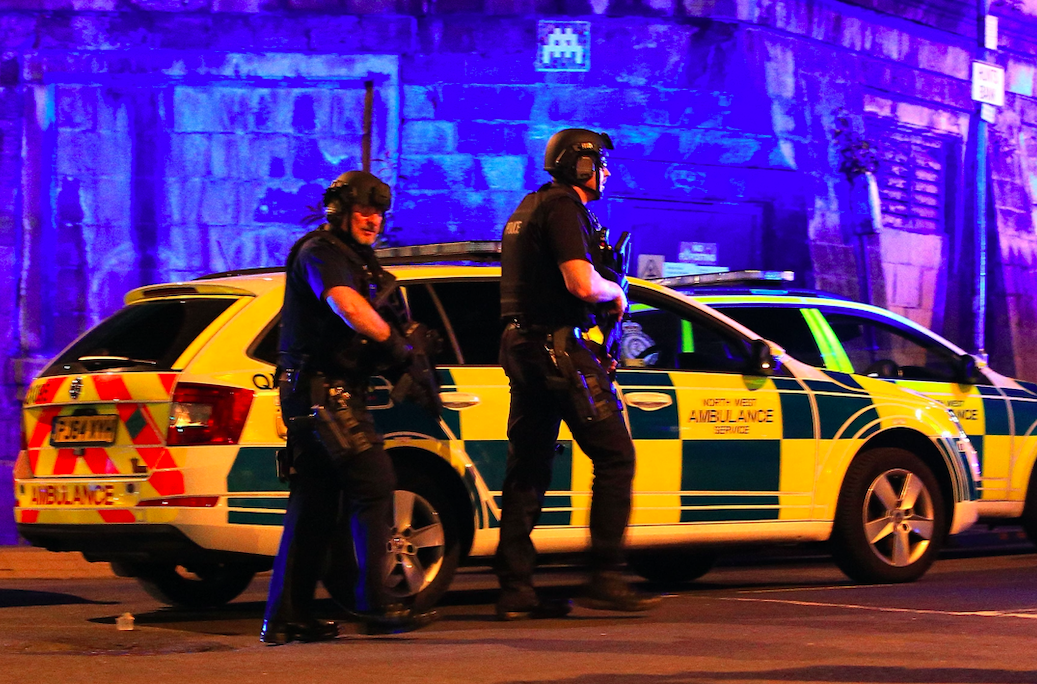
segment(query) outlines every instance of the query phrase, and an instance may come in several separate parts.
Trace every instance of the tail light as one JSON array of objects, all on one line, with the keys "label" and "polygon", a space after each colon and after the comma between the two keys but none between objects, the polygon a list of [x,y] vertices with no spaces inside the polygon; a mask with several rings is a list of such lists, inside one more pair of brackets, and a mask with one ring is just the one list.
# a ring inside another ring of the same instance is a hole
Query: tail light
[{"label": "tail light", "polygon": [[237,444],[247,418],[254,394],[251,390],[230,387],[187,383],[180,383],[175,387],[171,400],[167,438],[167,446],[210,444]]},{"label": "tail light", "polygon": [[34,477],[29,457],[28,446],[28,440],[23,421],[21,428],[20,437],[20,449],[13,468],[13,477],[16,479],[26,479]]}]

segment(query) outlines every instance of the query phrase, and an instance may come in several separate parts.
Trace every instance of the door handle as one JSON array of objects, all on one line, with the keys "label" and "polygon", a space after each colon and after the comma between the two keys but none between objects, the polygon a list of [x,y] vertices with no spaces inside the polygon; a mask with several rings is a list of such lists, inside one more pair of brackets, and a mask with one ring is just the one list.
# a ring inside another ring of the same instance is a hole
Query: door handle
[{"label": "door handle", "polygon": [[673,398],[671,395],[659,392],[633,392],[624,394],[624,399],[626,404],[647,411],[654,411],[664,408],[673,404]]},{"label": "door handle", "polygon": [[444,408],[458,410],[474,406],[480,403],[480,398],[476,395],[468,393],[456,392],[441,392],[440,397]]}]

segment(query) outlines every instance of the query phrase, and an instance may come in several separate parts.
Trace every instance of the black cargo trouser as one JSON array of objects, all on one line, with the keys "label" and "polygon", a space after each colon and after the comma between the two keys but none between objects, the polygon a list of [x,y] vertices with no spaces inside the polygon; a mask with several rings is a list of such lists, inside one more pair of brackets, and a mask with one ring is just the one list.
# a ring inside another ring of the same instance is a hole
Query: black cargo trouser
[{"label": "black cargo trouser", "polygon": [[[365,403],[366,387],[347,387],[350,393],[349,404],[371,446],[367,451],[342,458],[333,458],[313,428],[291,429],[295,472],[290,477],[290,493],[279,550],[274,564],[265,616],[267,621],[293,622],[310,619],[315,591],[329,546],[340,520],[340,512],[349,514],[359,573],[356,591],[356,608],[361,611],[377,611],[390,602],[384,584],[390,560],[387,551],[392,521],[393,494],[396,486],[395,471]],[[282,374],[279,384],[282,411],[286,424],[292,425],[292,418],[309,416],[312,400],[308,381],[289,382]],[[331,381],[332,386],[344,384]]]},{"label": "black cargo trouser", "polygon": [[508,425],[509,450],[502,496],[502,519],[495,565],[503,593],[501,603],[521,605],[535,600],[532,578],[536,560],[535,548],[529,537],[540,516],[545,494],[551,482],[553,461],[561,420],[565,421],[576,442],[592,461],[594,471],[590,517],[591,554],[590,567],[593,572],[621,569],[623,563],[623,538],[630,514],[632,481],[635,467],[634,447],[611,383],[597,358],[571,334],[567,342],[568,354],[576,369],[584,375],[596,377],[609,409],[593,422],[581,419],[573,392],[558,388],[558,372],[547,349],[547,332],[526,332],[510,324],[502,337],[500,357],[511,386],[511,404]]}]

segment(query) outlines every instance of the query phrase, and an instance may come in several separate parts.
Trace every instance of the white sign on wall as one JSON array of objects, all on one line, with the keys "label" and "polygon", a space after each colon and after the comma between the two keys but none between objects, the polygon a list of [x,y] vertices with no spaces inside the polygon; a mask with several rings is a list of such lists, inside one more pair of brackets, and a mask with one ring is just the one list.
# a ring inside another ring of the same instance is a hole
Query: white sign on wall
[{"label": "white sign on wall", "polygon": [[637,277],[645,279],[660,278],[664,276],[664,265],[665,259],[664,255],[642,254],[638,256]]},{"label": "white sign on wall", "polygon": [[972,100],[1000,107],[1004,105],[1005,95],[1005,70],[998,65],[974,60],[972,64]]},{"label": "white sign on wall", "polygon": [[587,72],[590,67],[590,22],[582,21],[563,21],[539,20],[538,27],[537,57],[535,61],[536,71],[566,71]]}]

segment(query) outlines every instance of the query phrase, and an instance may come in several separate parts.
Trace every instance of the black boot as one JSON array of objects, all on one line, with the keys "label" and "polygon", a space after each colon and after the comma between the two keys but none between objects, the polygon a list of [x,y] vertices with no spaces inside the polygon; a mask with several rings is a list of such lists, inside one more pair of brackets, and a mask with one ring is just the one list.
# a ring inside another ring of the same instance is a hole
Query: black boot
[{"label": "black boot", "polygon": [[438,617],[437,611],[415,612],[401,604],[390,604],[378,611],[360,614],[361,624],[361,632],[368,635],[376,635],[395,634],[413,631],[431,623]]},{"label": "black boot", "polygon": [[334,639],[338,636],[338,628],[335,622],[323,620],[312,619],[300,621],[282,622],[275,620],[265,620],[260,635],[260,640],[264,643],[283,644],[294,641],[309,642],[327,641]]},{"label": "black boot", "polygon": [[578,605],[588,608],[599,610],[607,610],[627,612],[641,612],[649,610],[661,602],[661,598],[656,595],[646,594],[638,590],[628,583],[618,571],[595,572],[586,586],[582,595],[577,600]]},{"label": "black boot", "polygon": [[566,617],[572,611],[572,601],[568,599],[537,599],[534,603],[518,604],[504,600],[498,602],[496,606],[496,615],[498,620],[505,621],[512,621],[528,619],[552,619]]}]

